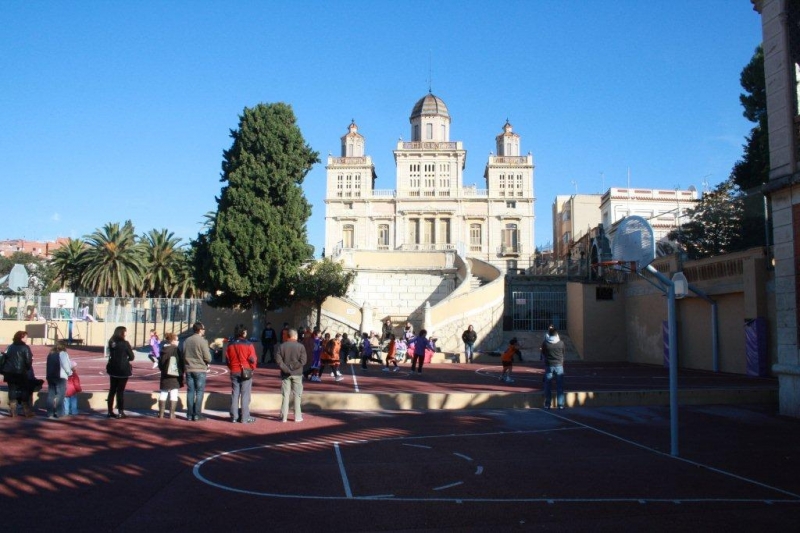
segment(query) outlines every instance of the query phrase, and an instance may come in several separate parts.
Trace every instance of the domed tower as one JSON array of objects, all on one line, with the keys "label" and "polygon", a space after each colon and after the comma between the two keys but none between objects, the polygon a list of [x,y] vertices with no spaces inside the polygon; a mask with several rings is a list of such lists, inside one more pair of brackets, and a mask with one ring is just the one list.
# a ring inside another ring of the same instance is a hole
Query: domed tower
[{"label": "domed tower", "polygon": [[520,156],[520,136],[513,132],[512,126],[507,120],[503,128],[503,133],[502,133],[496,137],[496,152],[498,156]]},{"label": "domed tower", "polygon": [[348,133],[341,137],[341,157],[363,157],[365,148],[365,140],[363,136],[358,133],[358,127],[353,120],[348,128]]},{"label": "domed tower", "polygon": [[450,126],[451,119],[447,107],[442,99],[429,92],[415,104],[410,115],[411,131],[411,138],[412,142],[449,142]]}]

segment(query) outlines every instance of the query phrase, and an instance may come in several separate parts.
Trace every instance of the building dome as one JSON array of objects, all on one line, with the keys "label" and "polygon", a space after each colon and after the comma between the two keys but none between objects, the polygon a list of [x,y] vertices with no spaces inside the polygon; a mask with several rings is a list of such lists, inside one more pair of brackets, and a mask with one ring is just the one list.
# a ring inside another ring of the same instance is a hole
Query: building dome
[{"label": "building dome", "polygon": [[440,116],[449,119],[450,117],[447,107],[443,101],[443,100],[429,92],[415,104],[411,112],[410,121],[421,116]]}]

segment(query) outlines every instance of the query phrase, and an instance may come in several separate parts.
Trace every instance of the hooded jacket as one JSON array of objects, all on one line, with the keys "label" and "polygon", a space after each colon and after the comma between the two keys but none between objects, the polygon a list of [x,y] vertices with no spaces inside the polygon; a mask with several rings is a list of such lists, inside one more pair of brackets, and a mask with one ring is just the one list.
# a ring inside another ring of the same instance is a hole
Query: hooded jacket
[{"label": "hooded jacket", "polygon": [[547,366],[563,366],[564,361],[565,347],[563,342],[556,332],[552,335],[548,334],[547,333],[541,347]]}]

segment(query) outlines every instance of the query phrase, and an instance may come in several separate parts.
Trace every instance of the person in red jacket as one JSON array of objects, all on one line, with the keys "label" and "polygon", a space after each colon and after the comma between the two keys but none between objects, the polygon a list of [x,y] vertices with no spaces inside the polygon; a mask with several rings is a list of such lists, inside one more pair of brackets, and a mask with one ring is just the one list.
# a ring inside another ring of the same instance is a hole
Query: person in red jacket
[{"label": "person in red jacket", "polygon": [[[232,389],[230,413],[231,422],[248,424],[256,422],[255,418],[250,417],[249,409],[252,385],[252,374],[258,361],[254,346],[247,338],[247,330],[242,324],[235,328],[233,341],[229,343],[226,353],[230,375]],[[247,373],[248,369],[250,373],[248,377]]]}]

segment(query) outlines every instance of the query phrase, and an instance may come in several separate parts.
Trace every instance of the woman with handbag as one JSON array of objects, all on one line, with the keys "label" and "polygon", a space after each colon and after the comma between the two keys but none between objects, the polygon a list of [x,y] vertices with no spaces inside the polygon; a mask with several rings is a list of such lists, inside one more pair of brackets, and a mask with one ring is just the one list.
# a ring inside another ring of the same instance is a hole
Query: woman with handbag
[{"label": "woman with handbag", "polygon": [[34,416],[31,400],[33,391],[30,386],[29,375],[32,375],[32,352],[26,343],[27,333],[23,331],[17,331],[13,337],[12,344],[8,346],[1,371],[8,386],[9,415],[14,418],[17,413],[17,402],[22,403],[24,415],[29,418]]},{"label": "woman with handbag", "polygon": [[161,372],[159,400],[158,403],[158,418],[164,418],[167,398],[169,397],[170,414],[168,418],[172,419],[176,418],[176,414],[178,395],[179,389],[183,386],[184,364],[182,355],[178,347],[179,343],[177,335],[172,332],[167,332],[164,337],[164,345],[159,357],[158,364]]},{"label": "woman with handbag", "polygon": [[250,417],[249,407],[251,394],[253,373],[257,362],[257,357],[253,344],[248,341],[246,328],[242,325],[238,325],[235,329],[233,341],[229,343],[226,353],[230,375],[232,391],[230,414],[231,422],[248,424],[256,422],[255,418]]},{"label": "woman with handbag", "polygon": [[[126,339],[127,328],[123,326],[117,326],[108,342],[108,354],[109,359],[105,369],[110,379],[110,386],[107,401],[108,410],[107,418],[127,418],[124,409],[124,393],[128,379],[132,374],[132,367],[131,362],[135,357],[130,344]],[[115,397],[118,411],[116,415],[113,410]]]},{"label": "woman with handbag", "polygon": [[76,369],[77,363],[71,359],[70,364],[72,369],[72,373],[67,380],[67,386],[64,401],[64,409],[65,415],[75,415],[79,414],[78,405],[79,393],[82,392],[82,388],[79,376]]}]

